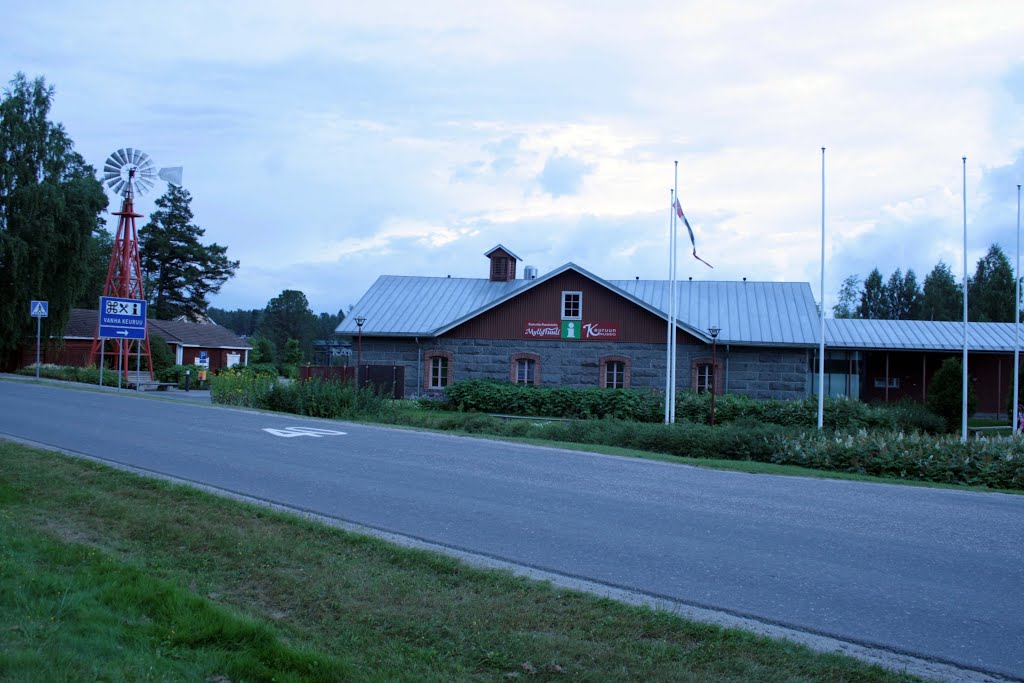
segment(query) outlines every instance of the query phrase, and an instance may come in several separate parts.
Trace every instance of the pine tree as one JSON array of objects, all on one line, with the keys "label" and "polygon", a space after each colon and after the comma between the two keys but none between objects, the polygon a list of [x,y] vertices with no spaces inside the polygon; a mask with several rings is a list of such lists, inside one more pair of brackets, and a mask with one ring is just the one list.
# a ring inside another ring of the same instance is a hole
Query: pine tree
[{"label": "pine tree", "polygon": [[1009,261],[1005,254],[997,244],[992,244],[985,256],[977,262],[975,276],[968,281],[968,298],[969,320],[980,322],[1013,322],[1015,307],[1014,303],[1015,287],[1013,271]]},{"label": "pine tree", "polygon": [[108,202],[94,171],[74,149],[73,142],[63,127],[48,120],[55,90],[40,77],[30,82],[23,73],[18,73],[0,98],[0,365],[9,365],[14,353],[34,331],[34,322],[28,315],[29,302],[34,299],[49,301],[49,317],[43,320],[43,336],[62,334],[72,307],[82,293],[86,277],[86,258],[90,237],[101,221],[100,216]]},{"label": "pine tree", "polygon": [[890,277],[884,289],[884,294],[886,319],[899,320],[916,320],[920,311],[920,303],[921,293],[917,284],[916,275],[912,269],[908,270],[905,277],[898,268]]},{"label": "pine tree", "polygon": [[182,315],[194,322],[205,317],[209,303],[208,298],[220,291],[221,286],[234,274],[239,265],[239,261],[230,261],[226,254],[228,248],[217,244],[203,245],[200,240],[206,232],[192,222],[193,214],[190,208],[191,194],[183,188],[169,185],[167,192],[156,200],[158,210],[151,214],[150,222],[139,231],[141,265],[146,282],[146,293],[152,307],[151,315],[158,319],[172,319]]},{"label": "pine tree", "polygon": [[941,260],[925,278],[919,316],[919,320],[946,321],[963,320],[963,297],[962,288],[957,284],[949,266]]},{"label": "pine tree", "polygon": [[886,319],[888,315],[888,304],[886,298],[886,289],[883,283],[881,273],[875,267],[865,280],[860,302],[859,317],[866,319]]}]

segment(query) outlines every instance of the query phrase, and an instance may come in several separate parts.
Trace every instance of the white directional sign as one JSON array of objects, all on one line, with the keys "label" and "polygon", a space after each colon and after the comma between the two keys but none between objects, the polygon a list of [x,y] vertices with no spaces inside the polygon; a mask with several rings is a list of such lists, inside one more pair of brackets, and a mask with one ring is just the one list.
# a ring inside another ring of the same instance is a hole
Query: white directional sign
[{"label": "white directional sign", "polygon": [[31,317],[41,318],[44,317],[48,317],[48,301],[31,301],[30,309]]},{"label": "white directional sign", "polygon": [[100,297],[100,315],[99,336],[105,338],[135,339],[140,340],[146,338],[146,301],[137,299],[128,299],[109,297]]},{"label": "white directional sign", "polygon": [[272,428],[265,428],[262,430],[273,435],[287,438],[305,436],[320,438],[325,436],[346,435],[345,432],[334,430],[305,427],[287,427],[282,429]]}]

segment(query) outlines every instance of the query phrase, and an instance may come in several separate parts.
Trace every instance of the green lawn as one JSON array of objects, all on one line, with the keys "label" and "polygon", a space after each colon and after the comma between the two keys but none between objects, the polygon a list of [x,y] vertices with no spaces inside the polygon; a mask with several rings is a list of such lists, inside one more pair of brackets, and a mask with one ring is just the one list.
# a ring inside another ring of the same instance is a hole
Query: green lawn
[{"label": "green lawn", "polygon": [[685,621],[669,614],[621,604],[492,571],[477,570],[445,556],[413,550],[76,459],[0,441],[0,681],[102,680],[107,681],[405,681],[909,681],[914,679],[836,655],[815,653],[803,647]]}]

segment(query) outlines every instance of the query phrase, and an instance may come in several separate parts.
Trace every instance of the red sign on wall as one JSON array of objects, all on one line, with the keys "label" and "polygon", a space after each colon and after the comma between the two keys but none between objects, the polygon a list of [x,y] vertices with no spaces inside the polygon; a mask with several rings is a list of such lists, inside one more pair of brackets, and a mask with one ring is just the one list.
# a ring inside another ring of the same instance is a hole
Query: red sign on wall
[{"label": "red sign on wall", "polygon": [[594,323],[584,322],[581,329],[582,333],[580,337],[584,340],[617,340],[619,337],[619,323],[614,323],[602,322]]},{"label": "red sign on wall", "polygon": [[541,322],[529,321],[525,323],[524,337],[529,338],[541,339],[546,338],[556,339],[561,337],[561,326],[559,322]]}]

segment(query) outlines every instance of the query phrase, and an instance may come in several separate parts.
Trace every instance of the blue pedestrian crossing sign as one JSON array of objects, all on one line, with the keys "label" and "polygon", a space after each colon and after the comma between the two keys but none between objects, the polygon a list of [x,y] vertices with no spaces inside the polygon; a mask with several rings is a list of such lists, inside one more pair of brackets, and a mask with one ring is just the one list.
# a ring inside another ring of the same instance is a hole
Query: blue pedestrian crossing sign
[{"label": "blue pedestrian crossing sign", "polygon": [[30,307],[31,317],[41,318],[44,317],[48,317],[48,301],[31,301]]},{"label": "blue pedestrian crossing sign", "polygon": [[138,299],[128,299],[108,297],[100,297],[99,324],[99,337],[106,338],[141,340],[146,338],[146,301]]}]

